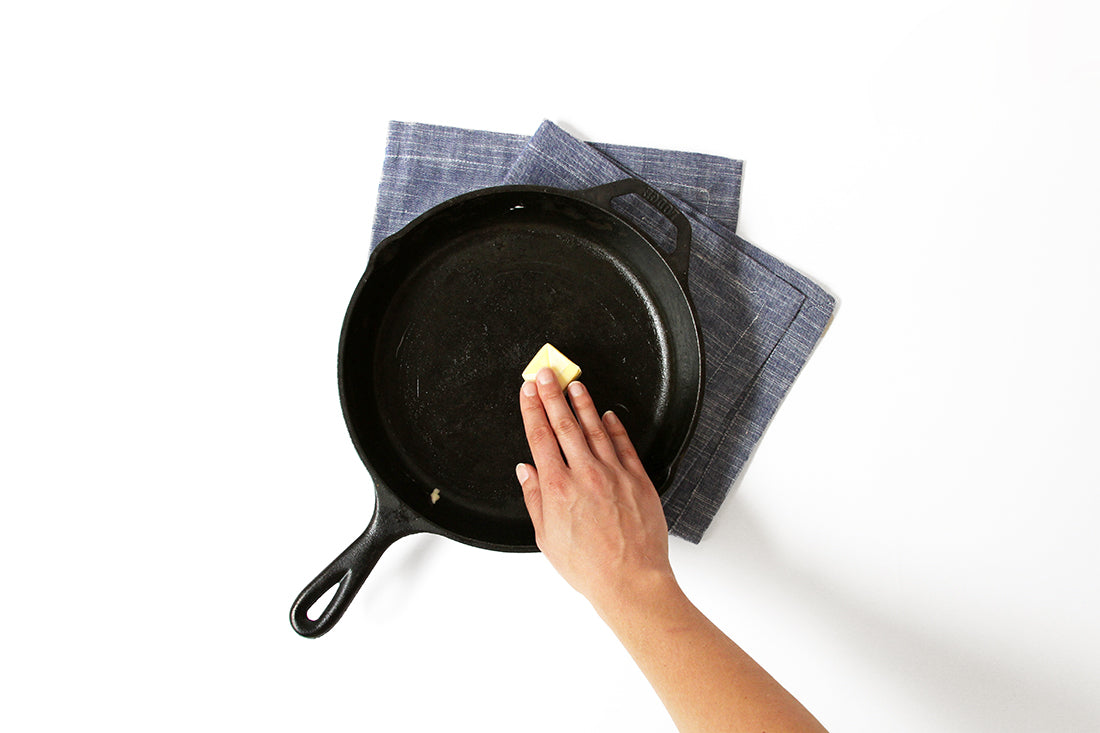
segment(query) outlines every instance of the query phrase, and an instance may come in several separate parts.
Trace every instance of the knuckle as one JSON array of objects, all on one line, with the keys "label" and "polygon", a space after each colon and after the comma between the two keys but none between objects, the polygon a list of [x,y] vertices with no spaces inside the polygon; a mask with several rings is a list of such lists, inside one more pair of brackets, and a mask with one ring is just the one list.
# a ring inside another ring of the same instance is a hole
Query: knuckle
[{"label": "knuckle", "polygon": [[585,435],[591,444],[603,444],[609,441],[609,436],[604,430],[597,425],[586,427],[585,431]]},{"label": "knuckle", "polygon": [[563,475],[556,474],[547,478],[543,487],[547,493],[557,496],[563,496],[569,492],[569,483]]},{"label": "knuckle", "polygon": [[621,463],[625,466],[630,467],[637,467],[642,465],[638,455],[631,445],[617,444],[615,447]]},{"label": "knuckle", "polygon": [[634,447],[630,442],[624,441],[617,444],[617,452],[625,457],[633,459],[637,459],[637,453]]},{"label": "knuckle", "polygon": [[560,435],[567,435],[572,433],[577,429],[577,425],[574,419],[570,416],[564,416],[554,420],[554,431]]},{"label": "knuckle", "polygon": [[551,442],[556,442],[556,438],[553,432],[548,425],[536,425],[529,428],[527,432],[528,441],[533,446],[540,446],[545,445]]},{"label": "knuckle", "polygon": [[597,487],[602,486],[605,481],[605,473],[601,466],[593,463],[585,463],[575,469],[579,480],[585,485],[589,487]]}]

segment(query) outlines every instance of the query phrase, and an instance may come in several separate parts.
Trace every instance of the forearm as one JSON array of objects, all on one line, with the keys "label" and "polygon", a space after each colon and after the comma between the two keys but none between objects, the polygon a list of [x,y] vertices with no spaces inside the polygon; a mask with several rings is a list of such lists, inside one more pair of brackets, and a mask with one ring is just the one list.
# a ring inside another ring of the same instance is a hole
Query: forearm
[{"label": "forearm", "polygon": [[629,593],[617,592],[613,597],[593,600],[593,605],[632,656],[668,710],[680,733],[739,731],[824,731],[819,722],[760,666],[702,614],[683,593],[671,575],[658,574],[643,581]]}]

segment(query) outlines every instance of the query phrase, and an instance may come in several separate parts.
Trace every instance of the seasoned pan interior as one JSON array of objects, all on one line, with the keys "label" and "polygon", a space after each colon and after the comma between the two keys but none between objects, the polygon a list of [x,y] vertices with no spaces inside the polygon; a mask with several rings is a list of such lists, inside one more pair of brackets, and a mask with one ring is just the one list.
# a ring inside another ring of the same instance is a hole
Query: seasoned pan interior
[{"label": "seasoned pan interior", "polygon": [[621,417],[655,483],[661,488],[685,441],[694,418],[701,371],[698,336],[687,299],[662,257],[629,225],[586,201],[542,191],[508,191],[465,199],[415,223],[379,246],[349,309],[342,338],[340,362],[341,397],[354,443],[372,473],[419,514],[466,541],[532,549],[533,533],[513,471],[518,460],[531,461],[518,409],[519,372],[544,343],[551,342],[583,368],[582,378],[600,410],[613,409]]}]

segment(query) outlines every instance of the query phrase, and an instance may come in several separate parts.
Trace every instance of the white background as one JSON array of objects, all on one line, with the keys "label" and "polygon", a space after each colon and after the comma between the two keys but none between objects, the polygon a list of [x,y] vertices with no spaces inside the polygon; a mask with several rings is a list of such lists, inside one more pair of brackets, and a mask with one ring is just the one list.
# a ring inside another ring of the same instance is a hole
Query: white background
[{"label": "white background", "polygon": [[1062,2],[580,3],[191,2],[6,3],[0,14],[0,295],[3,348],[0,417],[3,727],[8,730],[255,730],[670,731],[672,723],[615,639],[539,555],[501,555],[422,535],[402,540],[387,552],[342,622],[320,641],[297,638],[286,621],[291,600],[368,522],[373,491],[342,423],[336,388],[336,343],[346,302],[364,266],[389,118],[529,134],[546,118],[584,139],[706,152],[746,160],[740,234],[815,278],[840,300],[836,317],[701,545],[673,540],[673,565],[690,597],[834,731],[1100,731],[1100,584],[1098,580],[1100,337],[1097,321],[1100,77],[1095,4]]}]

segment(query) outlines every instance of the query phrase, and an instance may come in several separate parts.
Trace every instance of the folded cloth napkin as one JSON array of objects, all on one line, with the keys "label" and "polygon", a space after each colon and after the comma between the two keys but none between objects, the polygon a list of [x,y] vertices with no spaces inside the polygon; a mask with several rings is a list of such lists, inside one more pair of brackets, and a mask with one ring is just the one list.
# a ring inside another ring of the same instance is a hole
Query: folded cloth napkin
[{"label": "folded cloth napkin", "polygon": [[[696,429],[671,484],[663,497],[670,533],[698,543],[831,318],[835,300],[808,278],[735,235],[738,212],[742,162],[711,155],[580,141],[549,121],[543,123],[532,137],[415,123],[391,122],[372,237],[372,247],[438,202],[475,189],[504,184],[537,184],[575,190],[635,176],[663,192],[688,217],[693,229],[688,287],[699,317],[705,357],[704,399]],[[668,223],[632,195],[614,201],[659,241],[668,235]]]}]

